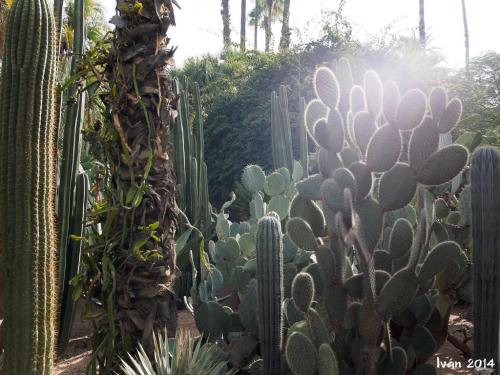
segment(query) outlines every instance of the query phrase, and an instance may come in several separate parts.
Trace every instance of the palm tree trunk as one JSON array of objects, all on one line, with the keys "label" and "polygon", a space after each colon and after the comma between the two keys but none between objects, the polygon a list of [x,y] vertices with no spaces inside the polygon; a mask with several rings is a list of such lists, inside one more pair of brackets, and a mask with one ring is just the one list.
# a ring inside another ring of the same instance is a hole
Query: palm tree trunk
[{"label": "palm tree trunk", "polygon": [[265,18],[266,37],[265,42],[265,50],[267,53],[270,49],[270,44],[272,36],[272,19],[274,4],[274,0],[267,0],[267,14]]},{"label": "palm tree trunk", "polygon": [[465,55],[465,68],[466,78],[468,79],[470,78],[469,65],[470,56],[469,35],[467,17],[465,2],[465,0],[462,0],[463,26],[464,24],[464,33]]},{"label": "palm tree trunk", "polygon": [[[254,50],[257,51],[258,47],[258,19],[259,18],[255,17],[254,28]],[[256,0],[256,12],[257,10],[257,1],[259,0]]]},{"label": "palm tree trunk", "polygon": [[246,0],[241,0],[241,15],[240,36],[240,49],[242,52],[245,51],[246,45]]},{"label": "palm tree trunk", "polygon": [[422,48],[425,48],[426,42],[425,18],[425,13],[424,4],[425,0],[419,0],[419,38],[420,44]]},{"label": "palm tree trunk", "polygon": [[223,24],[223,39],[224,49],[228,49],[229,48],[231,44],[230,31],[230,17],[229,4],[229,0],[222,0],[222,8],[221,12]]},{"label": "palm tree trunk", "polygon": [[286,0],[284,1],[283,12],[283,17],[281,35],[280,46],[280,50],[286,50],[289,48],[290,44],[290,34],[291,36],[290,29],[289,21],[290,15],[290,0]]},{"label": "palm tree trunk", "polygon": [[[175,254],[175,230],[177,223],[177,208],[175,198],[176,181],[173,170],[172,158],[173,154],[170,138],[176,114],[176,99],[172,89],[172,83],[165,74],[165,69],[172,61],[174,49],[168,47],[169,39],[166,34],[170,26],[175,26],[173,0],[163,0],[162,12],[158,15],[155,0],[142,0],[143,12],[156,17],[137,17],[135,12],[118,10],[125,26],[115,28],[106,77],[114,88],[105,98],[110,114],[109,124],[105,127],[114,140],[110,143],[102,145],[106,152],[110,173],[106,202],[113,214],[108,214],[103,236],[106,244],[101,260],[93,259],[102,266],[101,272],[107,281],[97,278],[102,283],[94,287],[92,296],[102,301],[105,314],[97,323],[97,330],[93,338],[94,351],[98,345],[101,351],[97,353],[101,374],[113,374],[119,359],[142,343],[148,355],[152,355],[152,333],[167,328],[169,336],[175,336],[177,321],[177,303],[173,288],[176,271]],[[134,58],[127,58],[130,52],[131,45],[136,52]]]}]

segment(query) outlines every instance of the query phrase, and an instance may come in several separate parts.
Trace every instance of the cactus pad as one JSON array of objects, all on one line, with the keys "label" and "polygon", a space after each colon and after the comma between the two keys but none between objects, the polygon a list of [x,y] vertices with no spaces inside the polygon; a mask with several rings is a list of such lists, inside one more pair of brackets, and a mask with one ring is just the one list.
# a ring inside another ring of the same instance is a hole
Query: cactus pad
[{"label": "cactus pad", "polygon": [[360,201],[366,198],[371,190],[373,182],[372,174],[366,165],[362,162],[356,162],[349,166],[349,170],[351,171],[355,178],[357,188],[355,196],[354,194],[355,201]]},{"label": "cactus pad", "polygon": [[330,209],[334,212],[341,211],[344,209],[343,188],[333,179],[328,179],[323,182],[321,189],[324,201]]},{"label": "cactus pad", "polygon": [[390,125],[387,124],[377,129],[377,130],[372,137],[367,147],[366,156],[366,164],[369,170],[376,172],[384,172],[392,168],[398,160],[401,152],[402,141],[399,131]]},{"label": "cactus pad", "polygon": [[275,212],[278,216],[280,220],[283,220],[288,216],[290,204],[290,200],[286,197],[281,195],[276,195],[271,198],[268,204],[267,208],[268,212]]},{"label": "cactus pad", "polygon": [[399,88],[397,84],[393,81],[387,81],[384,86],[383,99],[383,112],[385,120],[390,124],[394,124],[396,119],[396,115],[401,99]]},{"label": "cactus pad", "polygon": [[226,313],[221,305],[214,301],[210,301],[202,304],[195,312],[195,322],[197,327],[201,333],[212,340],[216,340],[230,328],[230,315]]},{"label": "cactus pad", "polygon": [[342,118],[338,110],[334,109],[329,112],[327,119],[320,120],[315,124],[314,131],[314,136],[318,144],[327,150],[332,153],[336,153],[340,152],[343,146],[344,138],[344,127]]},{"label": "cactus pad", "polygon": [[250,165],[244,168],[242,179],[242,183],[249,192],[253,194],[258,192],[263,189],[266,178],[264,172],[260,166],[254,165]]},{"label": "cactus pad", "polygon": [[339,375],[338,363],[335,354],[331,348],[328,344],[323,344],[319,347],[318,362],[318,375]]},{"label": "cactus pad", "polygon": [[443,134],[447,133],[453,130],[458,124],[460,120],[462,113],[462,102],[458,98],[454,98],[449,101],[447,105],[445,110],[439,120],[438,127],[440,133]]},{"label": "cactus pad", "polygon": [[314,233],[308,223],[302,219],[298,217],[294,217],[289,220],[286,227],[287,232],[294,243],[300,248],[309,251],[315,251],[318,247]]},{"label": "cactus pad", "polygon": [[356,113],[353,119],[353,130],[355,139],[358,146],[362,154],[365,155],[370,139],[377,129],[376,125],[374,120],[368,112],[364,111],[361,111]]},{"label": "cactus pad", "polygon": [[429,95],[429,102],[431,110],[432,116],[438,122],[446,108],[448,101],[448,97],[446,91],[441,87],[437,87],[432,89],[431,93]]},{"label": "cactus pad", "polygon": [[366,95],[367,108],[373,118],[377,118],[380,113],[382,108],[383,90],[383,86],[380,77],[374,70],[370,70],[365,73],[364,78],[364,88]]},{"label": "cactus pad", "polygon": [[314,282],[312,277],[309,273],[301,272],[296,275],[293,281],[292,286],[292,298],[296,305],[301,311],[306,312],[309,308],[313,300],[314,295],[315,291],[315,287]]},{"label": "cactus pad", "polygon": [[352,164],[359,161],[360,159],[358,151],[348,147],[345,148],[341,150],[340,156],[342,163],[345,167],[349,167]]},{"label": "cactus pad", "polygon": [[350,107],[351,111],[355,114],[360,111],[364,111],[367,109],[366,106],[366,102],[365,93],[363,87],[362,87],[358,85],[354,85],[351,89],[350,96]]},{"label": "cactus pad", "polygon": [[311,340],[307,336],[302,333],[295,331],[289,336],[286,344],[285,353],[288,365],[295,375],[315,375],[317,371],[317,352],[315,347]]},{"label": "cactus pad", "polygon": [[283,193],[287,186],[287,182],[282,174],[278,172],[274,172],[266,177],[263,189],[267,195],[272,197]]},{"label": "cactus pad", "polygon": [[414,235],[412,226],[408,220],[403,218],[398,218],[393,226],[390,234],[389,247],[389,252],[394,260],[395,259],[400,258],[407,254],[411,248],[413,241],[413,235]]},{"label": "cactus pad", "polygon": [[397,163],[397,164],[381,176],[379,187],[379,202],[381,207],[386,211],[391,211],[402,208],[411,202],[415,194],[417,185],[416,177],[414,171],[405,163]]},{"label": "cactus pad", "polygon": [[309,308],[305,316],[309,331],[314,342],[317,347],[324,343],[329,344],[330,340],[329,332],[323,320],[318,312],[314,308]]},{"label": "cactus pad", "polygon": [[[460,145],[451,145],[437,151],[429,157],[419,170],[417,176],[417,180],[424,185],[429,185],[434,186],[443,184],[449,181],[463,170],[468,160],[469,155],[467,149]],[[442,167],[446,165],[446,169]]]},{"label": "cactus pad", "polygon": [[431,155],[438,149],[439,141],[439,131],[432,118],[426,117],[420,126],[414,129],[411,136],[409,145],[408,154],[409,163],[412,169],[417,170],[423,165],[430,155]]},{"label": "cactus pad", "polygon": [[314,90],[316,95],[325,105],[331,109],[336,108],[339,102],[339,85],[337,80],[334,74],[330,69],[325,67],[322,67],[316,70],[313,81],[314,83]]},{"label": "cactus pad", "polygon": [[417,290],[418,281],[413,271],[407,268],[403,268],[394,274],[381,290],[378,301],[378,310],[382,316],[387,318],[405,309],[412,302]]},{"label": "cactus pad", "polygon": [[308,131],[312,136],[314,133],[314,126],[318,120],[326,118],[328,109],[319,99],[313,99],[307,106],[305,110],[305,120]]},{"label": "cactus pad", "polygon": [[397,110],[395,125],[401,130],[409,130],[413,129],[421,124],[425,114],[427,105],[427,100],[425,95],[420,89],[412,89],[403,96]]},{"label": "cactus pad", "polygon": [[436,217],[440,219],[442,219],[448,217],[450,210],[445,200],[441,198],[440,198],[435,201],[435,209]]},{"label": "cactus pad", "polygon": [[304,179],[300,181],[296,184],[296,188],[301,197],[305,199],[314,200],[320,200],[322,196],[321,193],[321,186],[324,179],[321,174],[315,174]]},{"label": "cactus pad", "polygon": [[354,209],[357,214],[357,218],[355,222],[355,227],[358,238],[363,242],[368,249],[373,250],[377,244],[381,235],[383,219],[383,213],[377,202],[370,198],[354,203]]},{"label": "cactus pad", "polygon": [[310,226],[315,236],[320,237],[324,236],[325,232],[325,219],[322,211],[314,201],[304,198],[300,195],[296,195],[291,204],[290,211],[290,217],[299,217],[305,220]]},{"label": "cactus pad", "polygon": [[424,283],[446,268],[448,264],[452,263],[460,257],[461,249],[457,243],[452,241],[446,241],[437,245],[428,253],[418,274],[418,278],[421,283]]}]

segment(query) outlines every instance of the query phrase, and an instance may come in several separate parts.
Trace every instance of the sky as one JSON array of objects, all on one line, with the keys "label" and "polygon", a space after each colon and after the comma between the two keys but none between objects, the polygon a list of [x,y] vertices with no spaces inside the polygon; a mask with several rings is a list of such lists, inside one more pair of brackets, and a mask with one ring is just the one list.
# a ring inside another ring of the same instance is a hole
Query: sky
[{"label": "sky", "polygon": [[[222,24],[220,12],[220,0],[177,0],[182,9],[176,12],[177,26],[172,28],[169,34],[172,44],[179,47],[176,53],[176,64],[180,67],[187,57],[219,52],[222,48]],[[366,41],[392,23],[392,32],[404,35],[418,35],[418,0],[346,0],[344,12],[346,17],[352,24],[354,37]],[[449,67],[463,67],[464,55],[464,35],[462,15],[461,0],[425,0],[425,6],[427,34],[430,38],[429,47],[439,48],[445,54]],[[500,0],[466,0],[471,58],[489,50],[500,52]],[[291,0],[291,18],[290,23],[293,30],[292,42],[298,40],[299,34],[306,39],[319,35],[319,21],[321,17],[321,10],[337,10],[339,0]],[[233,42],[239,42],[240,0],[230,0],[232,38]],[[108,19],[114,14],[115,0],[102,0]],[[253,45],[253,28],[247,25],[247,44],[250,49]],[[274,31],[274,46],[279,44],[280,25],[276,25]],[[258,43],[261,48],[264,44],[264,31],[260,29]],[[247,0],[247,10],[251,10],[255,0]]]}]

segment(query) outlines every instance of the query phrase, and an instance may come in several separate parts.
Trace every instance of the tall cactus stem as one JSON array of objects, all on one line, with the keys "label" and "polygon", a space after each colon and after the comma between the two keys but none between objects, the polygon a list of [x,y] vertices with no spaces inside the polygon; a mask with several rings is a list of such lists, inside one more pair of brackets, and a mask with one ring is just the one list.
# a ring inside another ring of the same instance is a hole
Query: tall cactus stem
[{"label": "tall cactus stem", "polygon": [[53,112],[56,64],[55,33],[55,23],[51,7],[46,0],[19,0],[14,2],[8,20],[1,79],[0,150],[0,223],[0,245],[2,260],[0,264],[0,275],[4,292],[2,304],[5,309],[4,323],[5,329],[3,338],[5,349],[3,374],[51,374],[54,355],[56,300],[56,278],[55,255],[56,241],[54,224],[55,164],[55,117]]},{"label": "tall cactus stem", "polygon": [[484,147],[477,150],[473,155],[471,169],[471,194],[473,253],[473,283],[474,293],[473,316],[475,333],[474,342],[475,358],[498,359],[500,306],[500,276],[498,272],[500,266],[500,153],[492,147]]},{"label": "tall cactus stem", "polygon": [[283,246],[281,232],[281,227],[279,219],[271,214],[264,217],[258,223],[256,248],[257,254],[258,307],[259,336],[261,345],[261,352],[263,360],[263,373],[268,374],[281,374],[281,351],[282,345],[283,313],[281,309],[284,291],[283,290]]},{"label": "tall cactus stem", "polygon": [[299,126],[300,158],[300,163],[303,169],[303,178],[309,177],[308,149],[308,145],[307,130],[305,120],[305,112],[306,104],[305,99],[301,97],[299,105],[300,106],[299,111],[300,109],[299,116]]}]

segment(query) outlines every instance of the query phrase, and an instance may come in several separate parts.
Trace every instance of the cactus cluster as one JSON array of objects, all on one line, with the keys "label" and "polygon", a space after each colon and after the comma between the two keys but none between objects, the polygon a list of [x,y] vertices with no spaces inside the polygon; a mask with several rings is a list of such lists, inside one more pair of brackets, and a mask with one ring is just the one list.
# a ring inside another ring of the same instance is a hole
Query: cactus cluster
[{"label": "cactus cluster", "polygon": [[22,374],[51,374],[54,356],[57,308],[57,291],[55,209],[56,167],[55,152],[56,126],[54,104],[57,64],[56,33],[51,4],[45,0],[18,0],[13,3],[8,19],[1,74],[0,155],[0,236],[0,274],[3,291],[1,305],[5,308],[3,340],[5,351],[2,373],[7,375]]},{"label": "cactus cluster", "polygon": [[[443,277],[447,283],[452,283],[468,261],[459,244],[450,240],[439,220],[448,214],[436,190],[461,173],[467,163],[469,154],[465,147],[455,144],[439,148],[440,135],[449,133],[460,122],[461,102],[455,98],[449,100],[443,88],[436,88],[428,95],[415,89],[401,95],[397,85],[390,81],[384,84],[374,71],[365,72],[361,85],[355,85],[347,59],[340,59],[337,64],[337,76],[330,68],[319,68],[314,77],[314,87],[317,98],[307,105],[305,117],[309,133],[318,145],[319,173],[297,183],[298,196],[293,201],[301,200],[300,209],[294,209],[286,229],[296,245],[314,253],[320,270],[322,293],[315,302],[318,315],[300,299],[310,300],[310,292],[293,292],[293,300],[304,315],[304,324],[300,331],[289,329],[286,349],[293,350],[297,339],[304,343],[309,340],[315,352],[304,372],[287,353],[288,363],[295,373],[315,374],[323,360],[319,360],[320,346],[326,344],[336,354],[330,363],[337,363],[341,372],[376,374],[380,371],[403,374],[421,364],[436,350],[438,343],[433,330],[442,327],[446,318],[436,305],[437,294],[433,290]],[[313,316],[322,316],[324,326],[329,327],[331,335],[326,343],[318,340]],[[417,211],[410,205],[418,194]],[[407,152],[403,152],[404,139],[408,139]],[[290,326],[301,326],[301,322],[291,321]]]},{"label": "cactus cluster", "polygon": [[[177,177],[178,205],[188,218],[191,224],[197,227],[206,237],[210,237],[211,231],[211,207],[208,194],[207,169],[204,157],[203,123],[200,100],[200,89],[198,83],[191,84],[187,78],[182,86],[179,80],[175,80],[176,93],[179,97],[178,106],[178,114],[173,136],[174,162],[174,169]],[[192,92],[192,98],[195,114],[190,113],[190,92]]]},{"label": "cactus cluster", "polygon": [[[176,294],[180,297],[187,296],[192,285],[192,270],[189,259],[189,249],[199,249],[201,237],[210,238],[213,230],[212,219],[212,208],[209,201],[207,167],[204,157],[204,146],[203,123],[200,100],[200,89],[198,83],[192,83],[186,78],[182,84],[179,79],[175,81],[175,92],[179,98],[178,103],[176,123],[173,129],[174,169],[177,179],[177,196],[176,201],[181,211],[185,214],[189,224],[185,223],[182,217],[179,223],[177,233],[178,238],[183,238],[183,233],[187,237],[182,247],[177,246],[177,266],[181,269],[182,273],[175,283]],[[195,264],[199,269],[198,251],[194,250]],[[196,227],[201,233],[191,230],[191,226]],[[191,110],[191,101],[194,108],[194,115]]]},{"label": "cactus cluster", "polygon": [[[377,73],[370,71],[355,85],[348,60],[340,59],[337,65],[337,75],[329,68],[319,68],[314,77],[314,87],[317,97],[308,104],[302,116],[307,135],[317,146],[317,173],[310,175],[299,162],[294,162],[293,172],[283,166],[268,175],[259,167],[251,164],[243,172],[241,186],[248,199],[250,217],[247,222],[231,223],[225,210],[235,201],[227,202],[218,216],[216,228],[218,242],[210,241],[209,254],[202,255],[207,264],[201,267],[202,282],[193,294],[204,307],[195,311],[200,331],[213,333],[227,341],[230,361],[235,368],[247,368],[253,373],[279,373],[268,368],[270,361],[264,358],[269,348],[259,332],[269,326],[271,318],[263,318],[257,307],[263,297],[259,278],[258,221],[269,221],[268,212],[275,211],[283,226],[283,323],[286,335],[283,339],[281,373],[312,374],[330,374],[343,373],[378,374],[432,373],[435,369],[425,363],[443,342],[451,309],[457,297],[470,294],[468,274],[470,261],[462,249],[470,246],[468,210],[470,191],[466,169],[469,153],[463,145],[448,143],[449,133],[460,122],[461,106],[459,99],[449,99],[443,88],[436,88],[427,95],[419,90],[411,90],[401,95],[394,81],[383,84]],[[225,305],[222,289],[238,292],[238,302],[231,308]],[[272,135],[288,136],[286,131],[274,129]],[[211,329],[217,316],[217,329]],[[276,107],[280,98],[273,96]],[[280,113],[275,107],[273,117]],[[278,159],[287,160],[284,153]]]}]

